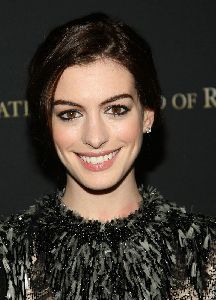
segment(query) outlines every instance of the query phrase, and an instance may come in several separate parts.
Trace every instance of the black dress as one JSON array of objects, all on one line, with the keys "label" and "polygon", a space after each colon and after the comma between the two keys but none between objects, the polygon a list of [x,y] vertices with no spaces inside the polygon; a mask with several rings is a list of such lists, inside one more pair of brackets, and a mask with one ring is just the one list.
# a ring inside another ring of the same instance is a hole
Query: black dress
[{"label": "black dress", "polygon": [[[43,198],[23,214],[11,217],[0,225],[0,251],[3,265],[1,279],[1,287],[7,294],[7,299],[17,300],[26,299],[96,300],[103,299],[121,300],[138,299],[154,300],[177,299],[216,299],[216,267],[215,263],[216,219],[187,213],[184,209],[166,201],[153,186],[145,189],[141,186],[140,190],[143,200],[139,209],[127,217],[117,219],[104,223],[95,220],[89,221],[69,210],[61,202],[61,192]],[[7,280],[7,285],[2,281]]]}]

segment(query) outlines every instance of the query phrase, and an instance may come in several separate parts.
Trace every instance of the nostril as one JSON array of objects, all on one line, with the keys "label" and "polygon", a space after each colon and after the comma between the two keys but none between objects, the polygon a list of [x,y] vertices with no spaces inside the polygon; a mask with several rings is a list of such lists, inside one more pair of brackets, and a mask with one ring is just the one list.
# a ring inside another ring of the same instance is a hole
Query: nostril
[{"label": "nostril", "polygon": [[102,147],[100,146],[102,146],[108,141],[102,141],[104,142],[99,141],[99,142],[92,141],[88,142],[90,141],[87,142],[86,140],[85,144],[90,146],[90,147],[94,149],[98,149]]},{"label": "nostril", "polygon": [[90,145],[92,147],[97,149],[98,148],[102,145],[106,143],[108,140],[108,136],[105,131],[97,130],[93,128],[90,128],[85,130],[83,135],[83,139],[82,139],[84,144]]}]

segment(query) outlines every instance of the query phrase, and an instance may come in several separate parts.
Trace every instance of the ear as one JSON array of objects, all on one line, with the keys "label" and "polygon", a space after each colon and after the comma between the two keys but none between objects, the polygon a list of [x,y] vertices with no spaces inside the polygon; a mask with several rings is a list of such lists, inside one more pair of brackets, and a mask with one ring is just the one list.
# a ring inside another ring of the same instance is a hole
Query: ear
[{"label": "ear", "polygon": [[154,118],[154,113],[155,115],[154,111],[148,108],[144,108],[143,115],[143,133],[145,133],[150,130],[151,130],[152,124],[153,126]]}]

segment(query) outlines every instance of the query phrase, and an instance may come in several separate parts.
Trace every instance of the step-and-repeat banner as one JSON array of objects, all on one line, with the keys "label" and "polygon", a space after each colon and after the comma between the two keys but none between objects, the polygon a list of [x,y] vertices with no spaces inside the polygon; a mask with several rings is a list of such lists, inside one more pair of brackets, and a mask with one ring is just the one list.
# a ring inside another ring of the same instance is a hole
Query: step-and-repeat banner
[{"label": "step-and-repeat banner", "polygon": [[215,20],[216,6],[215,0],[204,1],[200,0],[182,1],[130,0],[118,1],[56,1],[9,1],[1,2],[0,15],[0,64],[1,68],[0,77],[0,189],[1,196],[0,205],[0,214],[8,215],[22,210],[33,204],[35,199],[56,189],[55,184],[43,172],[38,164],[31,143],[27,127],[28,113],[28,100],[25,96],[25,92],[28,64],[38,45],[52,28],[60,24],[82,15],[98,11],[108,13],[125,21],[143,35],[151,45],[163,92],[162,102],[163,116],[163,126],[151,135],[146,143],[147,147],[143,152],[138,172],[139,180],[157,187],[165,197],[193,211],[207,214],[216,215],[216,58],[216,24]]}]

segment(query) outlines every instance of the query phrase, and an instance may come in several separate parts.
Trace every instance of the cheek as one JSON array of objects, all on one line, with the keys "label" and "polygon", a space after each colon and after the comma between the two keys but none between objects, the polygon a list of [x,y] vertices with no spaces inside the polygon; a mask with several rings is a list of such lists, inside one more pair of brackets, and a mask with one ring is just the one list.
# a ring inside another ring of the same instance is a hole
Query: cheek
[{"label": "cheek", "polygon": [[60,149],[66,149],[68,148],[78,140],[78,131],[74,129],[69,128],[69,126],[66,126],[57,124],[53,126],[52,135],[53,133],[53,139],[55,146],[59,148]]},{"label": "cheek", "polygon": [[132,142],[136,143],[143,135],[142,130],[142,125],[140,120],[137,116],[137,118],[132,118],[131,120],[124,122],[121,123],[116,129],[116,133],[119,138],[120,139],[125,142]]}]

